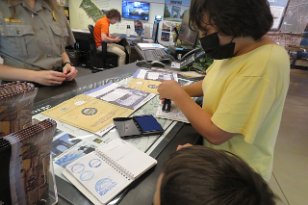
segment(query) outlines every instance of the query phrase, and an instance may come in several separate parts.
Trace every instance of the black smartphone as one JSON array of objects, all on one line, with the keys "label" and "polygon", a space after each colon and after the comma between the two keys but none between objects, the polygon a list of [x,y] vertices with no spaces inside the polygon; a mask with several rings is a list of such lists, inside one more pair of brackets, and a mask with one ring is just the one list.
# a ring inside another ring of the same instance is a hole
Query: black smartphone
[{"label": "black smartphone", "polygon": [[149,135],[162,134],[164,131],[160,124],[159,123],[154,116],[150,115],[141,115],[143,116],[138,116],[123,118],[124,117],[118,118],[114,118],[113,120],[120,137],[124,138],[127,137],[132,137],[136,136]]}]

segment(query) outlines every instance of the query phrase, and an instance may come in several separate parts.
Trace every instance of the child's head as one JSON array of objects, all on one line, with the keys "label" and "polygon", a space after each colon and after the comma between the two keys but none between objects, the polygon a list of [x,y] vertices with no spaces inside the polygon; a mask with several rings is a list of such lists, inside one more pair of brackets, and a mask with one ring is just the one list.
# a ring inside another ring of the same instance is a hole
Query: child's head
[{"label": "child's head", "polygon": [[114,24],[121,21],[121,15],[119,11],[115,9],[112,9],[106,12],[106,14],[107,18],[109,19],[111,24]]},{"label": "child's head", "polygon": [[201,146],[192,146],[181,150],[174,153],[166,163],[158,180],[156,191],[154,198],[154,205],[170,205],[174,204],[179,205],[241,205],[259,205],[263,204],[270,205],[275,204],[274,200],[275,196],[261,176],[254,171],[243,161],[239,158],[227,152],[219,151]]}]

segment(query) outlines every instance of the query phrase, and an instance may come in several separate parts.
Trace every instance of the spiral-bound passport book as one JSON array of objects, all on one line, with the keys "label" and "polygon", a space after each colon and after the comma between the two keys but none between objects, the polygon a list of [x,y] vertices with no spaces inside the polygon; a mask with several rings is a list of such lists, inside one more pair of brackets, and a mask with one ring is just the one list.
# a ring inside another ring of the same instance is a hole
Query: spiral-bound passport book
[{"label": "spiral-bound passport book", "polygon": [[68,165],[63,173],[66,178],[90,200],[95,204],[106,204],[111,200],[136,179],[152,167],[156,165],[157,161],[128,143],[120,139],[116,139],[99,147],[94,151]]}]

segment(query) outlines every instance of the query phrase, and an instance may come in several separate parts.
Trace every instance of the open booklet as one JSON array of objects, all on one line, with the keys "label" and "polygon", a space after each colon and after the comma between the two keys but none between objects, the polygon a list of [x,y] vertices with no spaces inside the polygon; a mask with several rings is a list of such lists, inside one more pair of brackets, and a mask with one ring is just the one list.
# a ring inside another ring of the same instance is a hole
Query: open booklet
[{"label": "open booklet", "polygon": [[94,151],[68,165],[63,172],[63,175],[78,189],[95,204],[106,204],[136,179],[152,167],[156,165],[157,161],[128,143],[120,139],[116,139],[99,147]]},{"label": "open booklet", "polygon": [[120,84],[110,83],[74,97],[42,113],[51,118],[85,130],[101,136],[111,129],[114,125],[112,119],[116,117],[127,117],[133,113],[134,111],[138,109],[156,95],[131,88],[121,86]]}]

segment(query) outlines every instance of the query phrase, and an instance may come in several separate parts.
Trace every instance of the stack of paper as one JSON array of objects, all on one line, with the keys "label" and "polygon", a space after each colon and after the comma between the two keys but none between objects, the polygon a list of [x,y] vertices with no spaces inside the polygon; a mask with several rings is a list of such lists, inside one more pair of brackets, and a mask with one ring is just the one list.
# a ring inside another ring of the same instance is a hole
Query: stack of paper
[{"label": "stack of paper", "polygon": [[145,50],[158,49],[164,49],[165,47],[159,44],[155,43],[137,43],[137,45],[141,50]]}]

